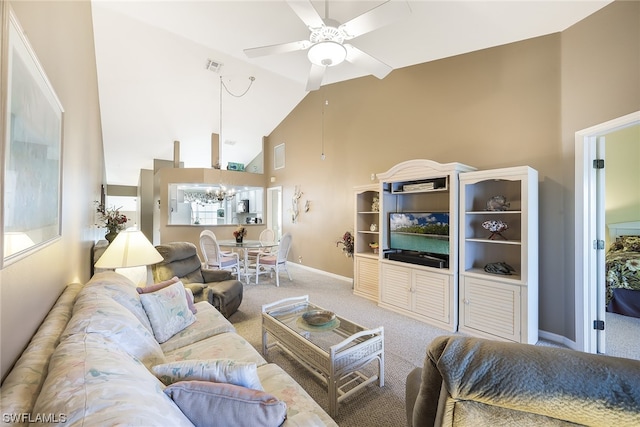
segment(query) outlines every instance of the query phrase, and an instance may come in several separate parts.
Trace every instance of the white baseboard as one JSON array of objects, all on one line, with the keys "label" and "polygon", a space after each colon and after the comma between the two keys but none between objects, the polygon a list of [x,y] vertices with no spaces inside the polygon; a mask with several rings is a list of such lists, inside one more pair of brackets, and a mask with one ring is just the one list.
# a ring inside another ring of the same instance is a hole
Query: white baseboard
[{"label": "white baseboard", "polygon": [[571,340],[566,337],[556,334],[545,331],[539,330],[538,334],[540,339],[543,339],[563,346],[569,348],[573,350],[580,350],[576,342]]},{"label": "white baseboard", "polygon": [[339,275],[321,270],[310,267],[305,265],[293,263],[294,262],[288,262],[288,265],[295,266],[295,268],[299,268],[303,269],[330,277],[340,280],[352,283],[353,279],[349,277]]}]

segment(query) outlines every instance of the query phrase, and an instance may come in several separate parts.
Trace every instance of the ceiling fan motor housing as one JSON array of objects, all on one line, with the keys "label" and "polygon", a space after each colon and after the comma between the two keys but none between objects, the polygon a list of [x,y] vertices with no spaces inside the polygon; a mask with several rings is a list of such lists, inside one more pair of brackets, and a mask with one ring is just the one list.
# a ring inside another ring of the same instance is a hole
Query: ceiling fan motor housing
[{"label": "ceiling fan motor housing", "polygon": [[310,36],[310,40],[313,44],[308,51],[308,59],[314,64],[322,66],[334,66],[344,61],[346,57],[347,53],[345,48],[342,44],[345,38],[345,34],[338,28],[329,26],[322,27],[313,29]]}]

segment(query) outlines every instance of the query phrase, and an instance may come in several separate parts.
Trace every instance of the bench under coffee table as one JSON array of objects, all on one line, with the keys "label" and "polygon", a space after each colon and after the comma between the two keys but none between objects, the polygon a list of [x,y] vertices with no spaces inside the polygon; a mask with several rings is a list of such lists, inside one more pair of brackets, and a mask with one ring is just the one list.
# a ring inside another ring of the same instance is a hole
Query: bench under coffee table
[{"label": "bench under coffee table", "polygon": [[[383,327],[368,329],[310,303],[308,295],[299,297],[285,299],[262,306],[262,340],[263,354],[266,358],[269,348],[276,346],[291,356],[327,385],[329,405],[329,416],[336,417],[338,404],[351,395],[371,383],[376,381],[381,388],[384,384],[384,342]],[[375,361],[379,362],[377,374],[367,376],[358,370]]]}]

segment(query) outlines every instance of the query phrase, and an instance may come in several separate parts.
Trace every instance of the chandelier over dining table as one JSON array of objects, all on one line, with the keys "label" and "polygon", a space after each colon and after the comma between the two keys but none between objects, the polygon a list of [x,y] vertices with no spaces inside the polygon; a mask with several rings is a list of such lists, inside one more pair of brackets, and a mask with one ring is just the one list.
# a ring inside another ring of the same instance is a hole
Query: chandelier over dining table
[{"label": "chandelier over dining table", "polygon": [[228,189],[222,185],[220,187],[213,189],[208,189],[201,191],[184,191],[184,198],[185,202],[196,203],[203,205],[223,202],[225,200],[229,201],[234,199],[236,195],[236,190],[232,188]]}]

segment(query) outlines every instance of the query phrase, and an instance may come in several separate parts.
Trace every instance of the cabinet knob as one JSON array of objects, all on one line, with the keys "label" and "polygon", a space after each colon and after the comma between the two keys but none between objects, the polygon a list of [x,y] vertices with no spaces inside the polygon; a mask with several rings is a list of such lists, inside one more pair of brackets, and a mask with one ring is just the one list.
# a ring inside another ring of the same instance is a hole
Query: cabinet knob
[{"label": "cabinet knob", "polygon": [[464,299],[463,301],[465,305],[469,305],[470,303],[471,302],[467,299]]}]

